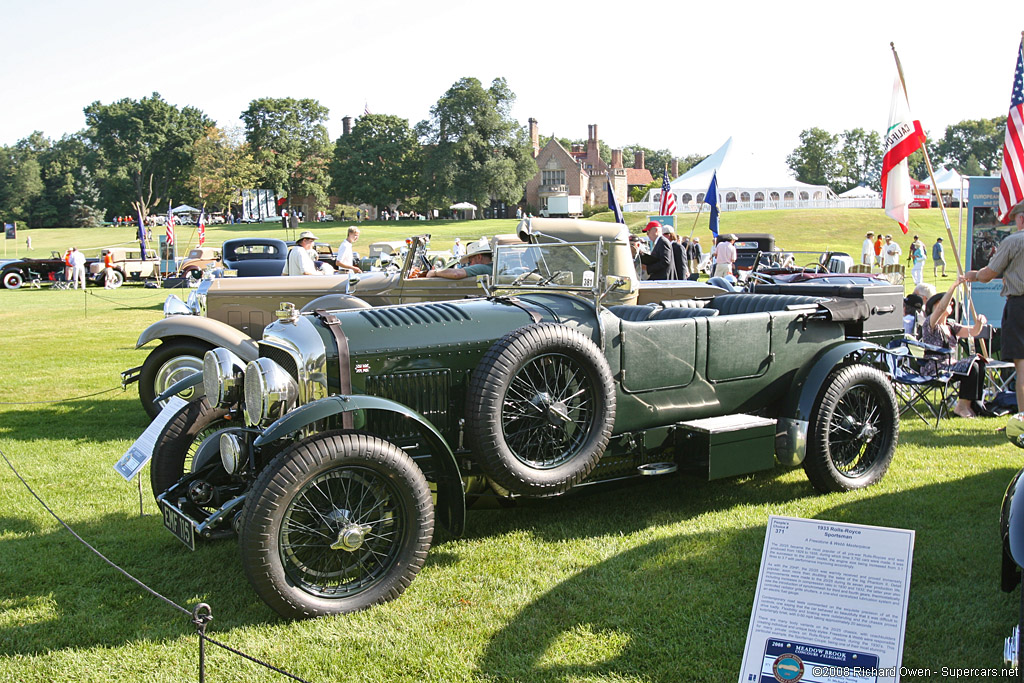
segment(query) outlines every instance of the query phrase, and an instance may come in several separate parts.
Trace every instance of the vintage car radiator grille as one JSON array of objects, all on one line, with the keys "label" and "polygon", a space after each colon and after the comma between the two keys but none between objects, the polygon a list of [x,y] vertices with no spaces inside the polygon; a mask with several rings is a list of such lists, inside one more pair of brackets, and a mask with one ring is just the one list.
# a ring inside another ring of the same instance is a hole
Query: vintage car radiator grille
[{"label": "vintage car radiator grille", "polygon": [[427,303],[429,304],[362,310],[358,313],[377,328],[452,322],[470,320],[468,314],[459,307],[448,303]]},{"label": "vintage car radiator grille", "polygon": [[[428,419],[442,434],[449,428],[450,370],[436,370],[372,376],[366,378],[365,393],[371,395],[390,399],[414,409]],[[371,411],[368,416],[368,431],[388,437],[406,437],[417,433],[411,421],[394,414],[377,411]]]},{"label": "vintage car radiator grille", "polygon": [[269,345],[265,343],[261,343],[259,347],[259,355],[274,361],[284,369],[293,378],[298,379],[298,371],[295,358],[287,352],[277,347]]}]

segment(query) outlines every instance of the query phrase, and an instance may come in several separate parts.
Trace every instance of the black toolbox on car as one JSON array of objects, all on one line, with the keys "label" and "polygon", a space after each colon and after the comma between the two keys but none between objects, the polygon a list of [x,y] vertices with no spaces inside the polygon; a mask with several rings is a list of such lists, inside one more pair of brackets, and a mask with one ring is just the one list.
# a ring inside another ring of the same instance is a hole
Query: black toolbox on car
[{"label": "black toolbox on car", "polygon": [[900,285],[879,285],[781,283],[777,284],[755,284],[752,292],[760,294],[787,294],[835,298],[862,299],[867,303],[869,314],[866,320],[846,323],[847,335],[851,337],[870,339],[884,345],[885,341],[894,336],[902,334],[902,327],[904,287]]}]

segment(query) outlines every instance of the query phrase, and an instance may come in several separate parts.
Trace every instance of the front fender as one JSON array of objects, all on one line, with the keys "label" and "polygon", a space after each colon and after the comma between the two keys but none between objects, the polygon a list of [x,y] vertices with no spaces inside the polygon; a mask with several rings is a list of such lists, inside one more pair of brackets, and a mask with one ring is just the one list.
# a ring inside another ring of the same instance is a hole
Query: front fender
[{"label": "front fender", "polygon": [[1004,592],[1011,592],[1020,581],[1020,567],[1024,566],[1024,486],[1023,469],[1013,477],[1005,493],[1001,508],[1000,531],[1003,543],[1003,553],[1001,587]]},{"label": "front fender", "polygon": [[256,342],[246,334],[222,322],[205,317],[182,315],[168,317],[154,323],[144,330],[137,341],[136,348],[140,348],[152,341],[178,337],[192,338],[204,341],[215,347],[219,346],[229,349],[245,362],[255,360],[258,356],[258,348]]},{"label": "front fender", "polygon": [[819,353],[816,358],[802,367],[798,372],[778,418],[778,428],[776,438],[776,456],[781,464],[789,466],[799,466],[806,456],[807,438],[811,416],[819,393],[829,374],[850,354],[867,349],[879,349],[877,345],[868,342],[851,340],[838,343]]},{"label": "front fender", "polygon": [[444,438],[426,418],[410,408],[394,401],[378,397],[365,395],[329,396],[299,407],[272,423],[254,442],[255,448],[265,445],[325,418],[357,410],[379,410],[395,413],[413,421],[421,435],[429,446],[432,460],[437,472],[437,513],[439,522],[452,534],[458,536],[463,533],[465,525],[465,503],[463,483],[454,454]]}]

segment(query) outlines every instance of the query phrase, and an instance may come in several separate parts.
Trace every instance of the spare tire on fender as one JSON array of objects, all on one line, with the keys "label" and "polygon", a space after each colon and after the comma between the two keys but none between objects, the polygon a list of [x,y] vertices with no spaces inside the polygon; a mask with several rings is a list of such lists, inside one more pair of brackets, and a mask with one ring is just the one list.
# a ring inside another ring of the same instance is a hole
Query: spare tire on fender
[{"label": "spare tire on fender", "polygon": [[472,375],[466,397],[467,441],[479,464],[494,482],[515,493],[534,496],[552,495],[564,492],[584,480],[592,471],[607,447],[615,420],[615,385],[606,359],[598,347],[579,330],[553,323],[538,323],[514,330],[495,343],[484,356]]}]

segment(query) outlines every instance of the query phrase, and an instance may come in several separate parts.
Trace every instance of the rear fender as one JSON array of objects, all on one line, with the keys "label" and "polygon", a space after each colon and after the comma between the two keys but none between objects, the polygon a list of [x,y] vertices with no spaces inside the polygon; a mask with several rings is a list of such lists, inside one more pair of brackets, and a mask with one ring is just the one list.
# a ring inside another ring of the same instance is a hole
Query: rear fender
[{"label": "rear fender", "polygon": [[850,355],[856,352],[868,349],[878,349],[876,345],[861,341],[844,341],[823,351],[812,361],[804,365],[797,374],[790,391],[777,420],[776,455],[780,463],[787,466],[799,466],[806,456],[807,442],[810,420],[819,394],[828,375]]},{"label": "rear fender", "polygon": [[397,402],[378,397],[365,395],[348,395],[327,397],[304,405],[290,412],[270,425],[254,442],[254,447],[260,447],[297,431],[317,421],[336,415],[358,410],[391,412],[412,420],[420,434],[429,446],[431,460],[437,473],[437,514],[439,522],[453,535],[458,536],[463,533],[465,525],[465,502],[462,478],[453,452],[443,437],[429,421],[417,412]]},{"label": "rear fender", "polygon": [[150,342],[157,340],[166,340],[177,337],[198,339],[208,343],[215,347],[219,346],[229,349],[245,362],[255,360],[258,356],[258,348],[256,342],[246,334],[222,322],[199,316],[180,315],[168,317],[154,323],[144,330],[137,341],[136,348],[140,348]]}]

